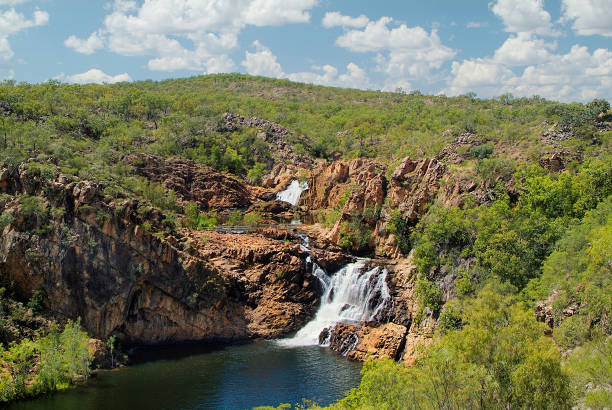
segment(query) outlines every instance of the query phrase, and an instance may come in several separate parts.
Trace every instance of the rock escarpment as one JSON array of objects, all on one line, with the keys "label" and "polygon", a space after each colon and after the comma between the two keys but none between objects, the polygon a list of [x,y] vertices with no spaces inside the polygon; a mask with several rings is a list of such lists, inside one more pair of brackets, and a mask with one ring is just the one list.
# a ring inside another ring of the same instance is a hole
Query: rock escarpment
[{"label": "rock escarpment", "polygon": [[[339,160],[329,164],[323,162],[312,170],[309,184],[310,188],[302,202],[309,210],[338,209],[339,217],[332,228],[325,234],[325,238],[331,243],[339,245],[343,242],[342,231],[345,226],[352,223],[367,234],[367,247],[373,248],[378,256],[398,257],[397,243],[387,229],[388,221],[393,211],[398,210],[408,223],[414,225],[420,216],[426,212],[426,206],[438,195],[440,178],[444,175],[445,166],[436,159],[413,160],[406,157],[387,180],[387,167],[375,161],[360,158],[351,161]],[[358,250],[352,245],[353,251]]]},{"label": "rock escarpment", "polygon": [[296,136],[293,131],[289,130],[274,122],[255,117],[246,117],[233,113],[225,113],[218,127],[218,131],[223,132],[229,132],[238,130],[244,127],[250,127],[259,130],[258,137],[270,145],[272,157],[276,163],[291,163],[303,168],[311,167],[313,161],[310,157],[296,152],[294,148],[294,144],[298,143],[307,149],[310,145],[310,139],[306,136]]},{"label": "rock escarpment", "polygon": [[[61,175],[50,178],[29,174],[25,163],[14,173],[0,169],[0,189],[10,195],[0,205],[16,219],[4,227],[0,241],[0,277],[26,299],[35,291],[43,292],[45,306],[59,317],[80,318],[90,335],[104,339],[113,334],[128,343],[160,343],[193,340],[244,340],[252,338],[278,338],[296,331],[312,318],[318,304],[322,284],[312,275],[308,252],[299,246],[301,239],[293,232],[266,228],[242,235],[175,228],[164,213],[137,200],[119,200],[105,197],[103,184],[84,181],[75,182]],[[353,244],[346,246],[346,228],[357,228],[369,235],[366,246],[387,257],[399,257],[397,245],[387,228],[391,214],[397,211],[413,225],[439,193],[439,179],[445,174],[444,166],[435,159],[414,160],[407,158],[391,173],[386,166],[370,159],[341,160],[319,164],[309,171],[309,190],[303,193],[299,212],[336,209],[339,217],[327,230],[316,224],[303,229],[315,233],[309,255],[330,274],[352,260],[351,251],[359,250]],[[139,175],[176,192],[179,207],[186,202],[198,203],[201,210],[243,208],[260,213],[268,220],[291,219],[297,208],[274,200],[276,191],[298,177],[303,178],[305,170],[295,165],[278,165],[263,182],[266,187],[253,187],[238,177],[221,173],[181,158],[164,158],[142,154],[133,154],[123,160]],[[371,357],[413,357],[415,346],[431,339],[413,320],[416,310],[412,279],[400,260],[390,264],[388,280],[393,303],[377,323],[342,324],[327,330],[331,348],[355,360],[364,360]],[[39,197],[46,216],[32,220],[23,209],[23,196]]]},{"label": "rock escarpment", "polygon": [[[0,240],[0,277],[7,283],[13,283],[16,292],[27,300],[35,289],[43,293],[45,307],[60,317],[81,318],[83,325],[92,336],[103,338],[115,333],[127,343],[156,343],[192,340],[242,340],[255,337],[277,337],[296,330],[310,318],[318,301],[316,280],[311,275],[306,262],[307,254],[290,243],[258,235],[241,236],[210,233],[188,233],[172,230],[165,226],[164,215],[154,210],[145,211],[138,201],[109,202],[102,195],[103,185],[87,182],[71,182],[62,175],[46,183],[44,191],[21,167],[17,176],[6,182],[14,199],[5,207],[16,219],[4,227]],[[39,196],[40,205],[56,216],[52,220],[38,221],[34,230],[16,194]]]},{"label": "rock escarpment", "polygon": [[151,181],[161,183],[165,189],[174,191],[180,201],[189,201],[198,203],[202,209],[223,209],[248,207],[259,198],[271,199],[275,196],[272,191],[248,185],[240,178],[231,174],[218,172],[212,168],[200,165],[191,160],[175,157],[166,159],[158,156],[145,154],[132,154],[123,161],[134,167],[135,172]]}]

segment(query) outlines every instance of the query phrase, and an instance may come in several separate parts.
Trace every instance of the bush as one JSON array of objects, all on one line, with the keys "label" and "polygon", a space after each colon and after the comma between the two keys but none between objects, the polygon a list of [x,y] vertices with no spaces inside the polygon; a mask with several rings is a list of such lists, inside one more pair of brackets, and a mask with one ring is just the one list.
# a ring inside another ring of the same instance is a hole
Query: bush
[{"label": "bush", "polygon": [[478,159],[483,159],[487,158],[493,153],[494,149],[492,145],[488,144],[484,145],[475,146],[470,149],[470,154],[471,152],[472,156]]},{"label": "bush", "polygon": [[430,281],[426,279],[420,279],[417,281],[415,293],[418,299],[419,303],[422,308],[427,307],[434,312],[438,310],[441,299],[441,290],[435,283]]},{"label": "bush", "polygon": [[239,210],[235,210],[230,213],[230,214],[228,219],[225,224],[231,226],[238,226],[242,224],[243,218],[242,214]]},{"label": "bush", "polygon": [[5,226],[12,224],[15,220],[14,216],[10,212],[6,211],[1,214],[0,215],[0,231],[2,231],[3,230]]},{"label": "bush", "polygon": [[249,212],[244,215],[243,220],[243,224],[246,226],[256,226],[260,224],[262,220],[262,216],[256,212]]},{"label": "bush", "polygon": [[25,219],[26,225],[28,229],[32,229],[37,226],[45,224],[48,220],[49,216],[49,210],[43,198],[34,196],[26,196],[21,199],[20,204],[21,212]]},{"label": "bush", "polygon": [[265,164],[257,162],[248,172],[247,175],[247,179],[252,183],[258,183],[260,182],[263,175],[267,172]]}]

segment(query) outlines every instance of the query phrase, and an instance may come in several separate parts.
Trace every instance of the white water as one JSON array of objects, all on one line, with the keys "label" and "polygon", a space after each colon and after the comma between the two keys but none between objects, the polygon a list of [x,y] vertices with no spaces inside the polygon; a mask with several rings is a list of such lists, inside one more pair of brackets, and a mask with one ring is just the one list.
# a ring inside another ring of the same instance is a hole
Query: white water
[{"label": "white water", "polygon": [[300,182],[297,180],[293,180],[289,186],[283,191],[277,193],[276,198],[278,200],[290,203],[294,206],[297,206],[302,193],[309,188],[308,183],[304,181],[305,182]]},{"label": "white water", "polygon": [[363,259],[345,266],[330,278],[320,267],[313,263],[313,275],[320,280],[324,290],[321,300],[321,304],[313,320],[300,330],[293,338],[281,340],[278,343],[284,346],[306,346],[319,344],[319,335],[324,329],[332,326],[339,322],[361,322],[381,319],[380,315],[390,299],[389,291],[386,282],[387,270],[376,267],[366,272],[362,272],[367,261]]}]

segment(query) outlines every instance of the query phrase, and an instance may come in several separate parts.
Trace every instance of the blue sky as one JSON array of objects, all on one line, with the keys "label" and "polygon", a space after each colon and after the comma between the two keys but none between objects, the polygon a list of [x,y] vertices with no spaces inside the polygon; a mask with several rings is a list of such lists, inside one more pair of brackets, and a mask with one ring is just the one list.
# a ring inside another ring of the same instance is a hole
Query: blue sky
[{"label": "blue sky", "polygon": [[417,89],[427,93],[457,95],[472,91],[485,98],[510,92],[517,96],[539,95],[561,101],[589,101],[595,98],[612,99],[612,0],[430,0],[426,2],[411,0],[120,0],[0,0],[0,77],[17,81],[42,82],[52,78],[75,83],[156,80],[219,72],[241,72],[332,86],[407,91]]}]

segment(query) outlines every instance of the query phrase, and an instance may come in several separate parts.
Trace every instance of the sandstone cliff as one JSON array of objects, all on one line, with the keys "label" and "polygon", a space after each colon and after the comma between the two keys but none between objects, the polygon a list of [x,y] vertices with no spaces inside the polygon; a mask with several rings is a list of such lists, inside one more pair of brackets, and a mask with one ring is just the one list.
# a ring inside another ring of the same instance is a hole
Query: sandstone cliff
[{"label": "sandstone cliff", "polygon": [[[278,337],[296,330],[312,315],[318,301],[316,280],[310,276],[305,253],[291,243],[258,235],[241,236],[175,231],[165,225],[163,214],[155,210],[144,211],[139,201],[108,202],[103,196],[101,185],[84,181],[75,183],[62,176],[46,183],[45,190],[21,166],[17,176],[5,179],[4,191],[14,198],[5,208],[17,218],[4,228],[0,240],[0,277],[27,300],[35,289],[43,292],[45,306],[57,315],[74,318],[81,317],[83,325],[91,335],[101,338],[116,334],[128,343],[156,343],[187,340],[244,339],[255,337]],[[54,215],[52,219],[37,222],[35,229],[24,215],[19,195],[34,195],[41,199],[41,206]]]}]

